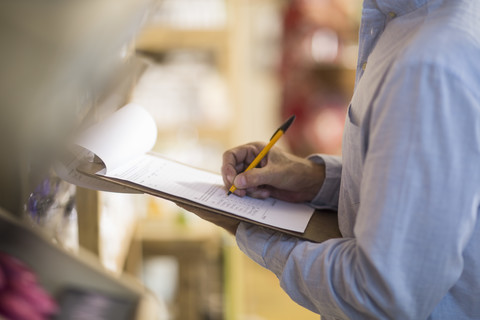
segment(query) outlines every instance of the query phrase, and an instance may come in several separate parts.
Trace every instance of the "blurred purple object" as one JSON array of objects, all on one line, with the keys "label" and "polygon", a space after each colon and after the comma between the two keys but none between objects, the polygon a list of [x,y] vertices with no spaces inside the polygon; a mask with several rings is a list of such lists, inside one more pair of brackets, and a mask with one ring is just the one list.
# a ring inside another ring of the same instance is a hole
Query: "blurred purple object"
[{"label": "blurred purple object", "polygon": [[77,234],[73,231],[77,227],[76,223],[75,196],[76,190],[75,186],[64,181],[51,173],[37,185],[31,188],[33,191],[30,195],[25,205],[25,217],[35,226],[40,227],[44,234],[50,237],[62,245],[71,249],[78,248],[78,241]]},{"label": "blurred purple object", "polygon": [[40,287],[36,276],[30,268],[22,262],[14,257],[5,253],[0,252],[0,316],[3,316],[10,320],[19,320],[26,319],[30,320],[41,319],[45,319],[58,311],[58,305],[43,288]]},{"label": "blurred purple object", "polygon": [[28,302],[24,300],[21,296],[17,294],[12,292],[5,291],[0,294],[0,314],[10,320],[44,320],[45,318],[39,314],[30,306]]},{"label": "blurred purple object", "polygon": [[0,252],[0,267],[3,271],[6,278],[7,283],[13,280],[17,280],[26,283],[36,283],[37,281],[35,274],[21,261],[5,253]]},{"label": "blurred purple object", "polygon": [[43,180],[35,189],[33,193],[29,197],[27,205],[27,210],[31,217],[34,221],[39,222],[48,212],[50,208],[55,201],[55,196],[58,191],[61,180],[57,178],[48,177]]},{"label": "blurred purple object", "polygon": [[1,265],[0,266],[0,293],[6,286],[6,276]]}]

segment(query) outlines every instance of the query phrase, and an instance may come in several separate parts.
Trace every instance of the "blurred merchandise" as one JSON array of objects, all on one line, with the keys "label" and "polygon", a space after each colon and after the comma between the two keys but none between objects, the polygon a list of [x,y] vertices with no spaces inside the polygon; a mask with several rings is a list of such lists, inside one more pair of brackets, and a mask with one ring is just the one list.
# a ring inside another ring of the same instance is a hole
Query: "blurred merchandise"
[{"label": "blurred merchandise", "polygon": [[233,109],[229,100],[227,82],[214,64],[212,56],[207,52],[188,50],[174,50],[160,55],[154,55],[132,94],[131,101],[145,107],[154,118],[159,131],[155,151],[175,160],[218,172],[221,165],[221,155],[223,151],[229,125],[233,118]]},{"label": "blurred merchandise", "polygon": [[37,277],[31,269],[21,261],[10,255],[0,252],[0,317],[2,316],[9,320],[45,320],[58,311],[58,305],[41,286],[37,281]]},{"label": "blurred merchandise", "polygon": [[294,66],[309,66],[317,64],[336,64],[350,68],[355,68],[357,45],[357,32],[359,22],[355,20],[356,14],[356,8],[360,5],[360,0],[292,0],[284,12],[284,43],[282,69],[285,73]]},{"label": "blurred merchandise", "polygon": [[95,291],[70,288],[63,291],[59,298],[60,309],[58,315],[54,320],[131,320],[134,315],[136,305],[134,301],[123,298],[116,297]]},{"label": "blurred merchandise", "polygon": [[152,19],[152,23],[155,24],[178,29],[212,29],[224,27],[226,24],[226,0],[161,0],[157,10]]},{"label": "blurred merchandise", "polygon": [[283,96],[283,115],[297,114],[297,125],[293,126],[286,137],[293,152],[301,156],[307,156],[314,153],[340,154],[345,117],[351,90],[354,86],[344,83],[345,78],[354,80],[354,71],[335,67],[304,70],[295,73],[289,79],[290,83],[284,83],[286,87]]},{"label": "blurred merchandise", "polygon": [[29,197],[25,208],[27,219],[32,223],[40,227],[43,232],[49,237],[57,242],[64,247],[74,251],[78,249],[78,237],[77,214],[75,207],[75,186],[65,182],[51,173],[36,187]]},{"label": "blurred merchandise", "polygon": [[117,274],[122,272],[125,259],[129,249],[131,239],[135,230],[136,222],[144,213],[144,209],[145,197],[135,194],[129,194],[100,192],[100,201],[101,205],[99,214],[100,218],[99,226],[100,230],[99,256],[102,263],[105,268]]},{"label": "blurred merchandise", "polygon": [[179,281],[180,281],[179,274],[179,261],[172,256],[154,256],[146,258],[143,262],[143,274],[141,275],[146,286],[158,297],[165,302],[169,309],[171,316],[175,311],[175,299],[178,293]]},{"label": "blurred merchandise", "polygon": [[212,320],[229,319],[225,317],[222,272],[223,267],[222,244],[219,229],[206,221],[197,218],[185,224],[178,220],[171,220],[157,216],[140,220],[135,235],[127,270],[141,278],[143,282],[160,300],[165,302],[169,312],[169,320],[178,319],[185,320],[208,319]]},{"label": "blurred merchandise", "polygon": [[283,90],[283,102],[282,113],[284,117],[293,113],[297,115],[298,123],[287,136],[290,147],[295,154],[306,156],[312,153],[319,153],[341,154],[341,141],[346,110],[353,88],[357,47],[356,42],[358,23],[354,18],[357,0],[328,1],[320,0],[295,0],[290,3],[285,12],[284,19],[284,38],[281,68],[281,75]]},{"label": "blurred merchandise", "polygon": [[190,125],[222,129],[228,123],[231,117],[227,94],[227,90],[225,81],[213,64],[209,54],[195,51],[173,51],[157,58],[158,62],[153,60],[140,79],[132,95],[131,102],[136,103],[146,108],[154,117],[160,131],[170,130],[175,127]]}]

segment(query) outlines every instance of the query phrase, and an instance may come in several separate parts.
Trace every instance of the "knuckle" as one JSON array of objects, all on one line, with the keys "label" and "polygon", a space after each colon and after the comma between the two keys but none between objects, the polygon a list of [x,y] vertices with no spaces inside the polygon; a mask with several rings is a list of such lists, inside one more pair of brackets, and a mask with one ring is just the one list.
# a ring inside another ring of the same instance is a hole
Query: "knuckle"
[{"label": "knuckle", "polygon": [[223,155],[223,161],[226,162],[229,160],[233,157],[232,152],[231,150],[228,150],[224,152]]}]

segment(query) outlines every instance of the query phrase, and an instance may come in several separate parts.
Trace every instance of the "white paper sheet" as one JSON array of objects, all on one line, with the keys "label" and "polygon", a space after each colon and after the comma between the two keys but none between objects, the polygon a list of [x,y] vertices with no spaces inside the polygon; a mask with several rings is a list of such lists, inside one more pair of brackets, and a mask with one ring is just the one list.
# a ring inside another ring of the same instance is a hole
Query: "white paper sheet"
[{"label": "white paper sheet", "polygon": [[158,131],[154,120],[150,114],[142,107],[135,104],[128,104],[103,121],[90,128],[82,135],[77,139],[77,144],[82,147],[92,152],[103,161],[106,166],[107,171],[151,150],[155,144]]},{"label": "white paper sheet", "polygon": [[54,170],[58,176],[67,182],[83,188],[101,191],[120,193],[140,193],[142,192],[118,184],[98,179],[82,173],[76,170],[88,161],[87,159],[91,158],[91,152],[85,149],[76,149],[71,151],[71,155],[69,157],[65,157],[54,164]]},{"label": "white paper sheet", "polygon": [[281,228],[303,233],[314,211],[310,206],[303,204],[295,204],[272,199],[260,200],[247,197],[241,198],[234,195],[227,196],[221,175],[201,170],[149,154],[145,154],[130,162],[107,172],[106,176],[128,181],[176,196],[191,200],[209,207],[225,211],[259,222]]},{"label": "white paper sheet", "polygon": [[70,150],[71,155],[62,158],[55,164],[54,169],[57,175],[64,180],[80,187],[96,190],[103,191],[123,193],[140,193],[140,192],[123,186],[91,177],[77,171],[78,167],[85,163],[92,153],[101,159],[108,169],[117,166],[151,150],[156,141],[157,129],[155,122],[151,115],[142,107],[135,104],[128,104],[103,121],[89,128],[76,139],[76,144],[82,148],[75,147]]}]

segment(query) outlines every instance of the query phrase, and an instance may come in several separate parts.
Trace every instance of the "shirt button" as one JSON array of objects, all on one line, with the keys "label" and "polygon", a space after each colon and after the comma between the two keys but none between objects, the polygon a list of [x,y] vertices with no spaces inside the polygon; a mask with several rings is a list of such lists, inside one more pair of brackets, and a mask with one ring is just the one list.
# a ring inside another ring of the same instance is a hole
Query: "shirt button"
[{"label": "shirt button", "polygon": [[397,16],[395,12],[390,12],[389,11],[388,16],[393,19],[394,18]]},{"label": "shirt button", "polygon": [[367,66],[367,62],[364,62],[361,67],[364,72]]}]

